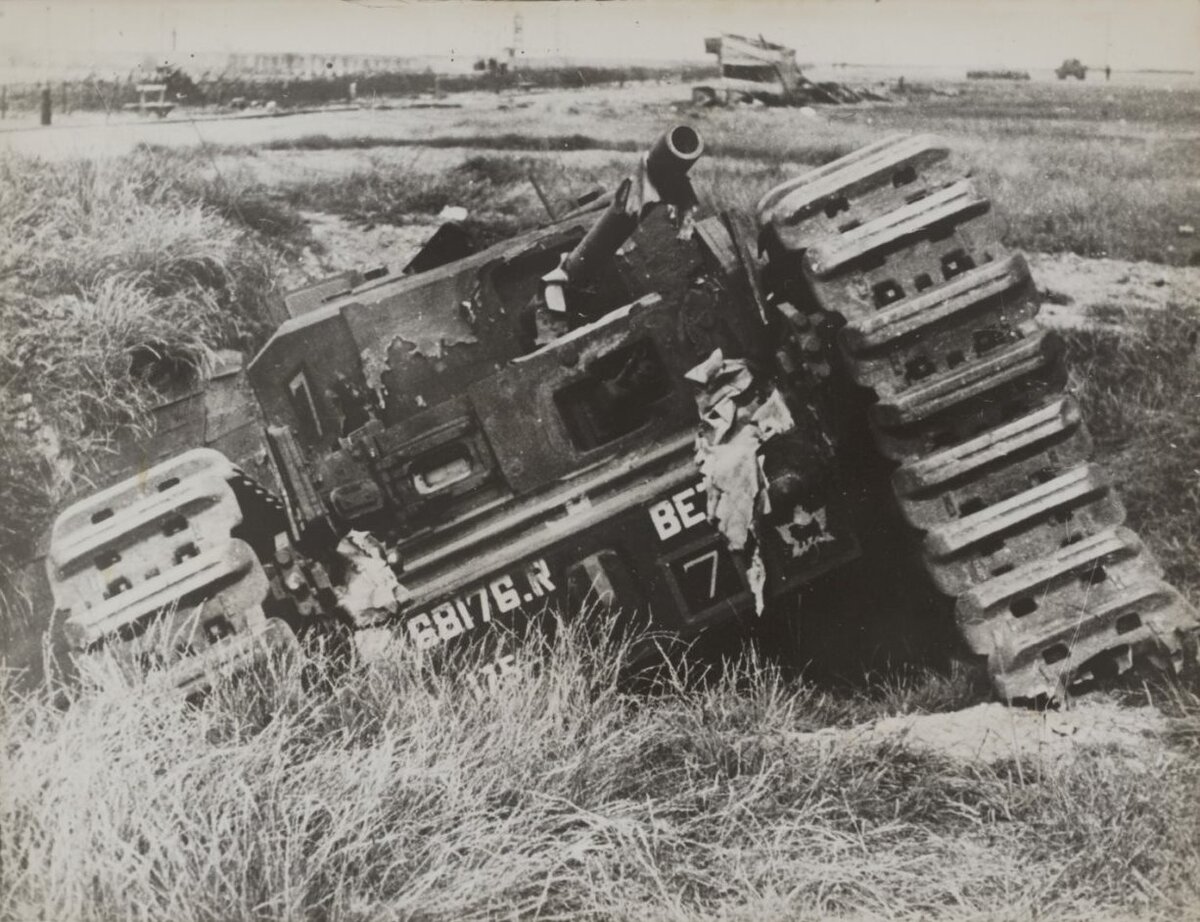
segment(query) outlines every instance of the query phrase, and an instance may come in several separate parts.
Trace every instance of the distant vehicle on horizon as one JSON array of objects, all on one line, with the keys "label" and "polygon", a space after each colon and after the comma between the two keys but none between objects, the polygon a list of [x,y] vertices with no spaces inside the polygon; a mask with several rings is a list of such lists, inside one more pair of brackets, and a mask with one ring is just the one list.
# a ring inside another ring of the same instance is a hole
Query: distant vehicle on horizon
[{"label": "distant vehicle on horizon", "polygon": [[1070,58],[1064,60],[1062,64],[1055,70],[1058,79],[1064,80],[1068,77],[1075,77],[1081,81],[1085,79],[1088,68],[1078,58]]}]

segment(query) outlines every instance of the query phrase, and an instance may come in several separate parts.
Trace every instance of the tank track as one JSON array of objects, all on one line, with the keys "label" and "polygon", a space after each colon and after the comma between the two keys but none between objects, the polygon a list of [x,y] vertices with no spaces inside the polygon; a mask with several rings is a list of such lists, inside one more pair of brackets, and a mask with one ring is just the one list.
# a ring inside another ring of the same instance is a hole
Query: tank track
[{"label": "tank track", "polygon": [[56,606],[52,636],[58,653],[76,665],[110,662],[131,682],[156,669],[163,684],[190,695],[208,689],[213,674],[240,672],[273,653],[297,648],[296,630],[328,609],[332,594],[322,569],[298,559],[287,547],[276,547],[275,536],[284,525],[284,510],[277,499],[214,449],[200,448],[184,453],[72,505],[57,518],[52,533],[46,567]]},{"label": "tank track", "polygon": [[1038,324],[1039,296],[1023,257],[1004,248],[990,202],[936,138],[899,136],[880,141],[772,189],[757,206],[760,238],[773,270],[801,283],[809,305],[783,306],[785,322],[797,332],[801,352],[820,361],[807,311],[818,310],[836,334],[838,357],[855,382],[876,394],[868,421],[877,450],[896,464],[891,487],[906,521],[920,536],[920,556],[938,590],[954,600],[956,627],[971,652],[986,657],[994,688],[1004,699],[1058,698],[1078,684],[1127,669],[1143,654],[1177,670],[1198,629],[1197,611],[1162,578],[1161,566],[1124,522],[1125,511],[1106,472],[1089,461],[1092,446],[1078,406],[1068,392],[1062,340]]}]

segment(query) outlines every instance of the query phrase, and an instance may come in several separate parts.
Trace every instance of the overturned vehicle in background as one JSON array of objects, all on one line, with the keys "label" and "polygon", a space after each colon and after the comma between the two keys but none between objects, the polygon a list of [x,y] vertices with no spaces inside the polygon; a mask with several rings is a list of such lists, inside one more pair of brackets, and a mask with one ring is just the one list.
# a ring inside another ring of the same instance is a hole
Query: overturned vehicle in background
[{"label": "overturned vehicle in background", "polygon": [[770,106],[805,106],[817,104],[845,104],[887,100],[886,95],[865,86],[854,87],[835,81],[814,81],[805,76],[797,62],[795,50],[759,37],[724,34],[705,39],[705,52],[716,56],[720,73],[718,77],[692,87],[692,103],[703,106],[725,106],[742,103],[755,103]]},{"label": "overturned vehicle in background", "polygon": [[[755,217],[701,213],[687,175],[704,150],[696,131],[679,125],[660,137],[625,183],[541,228],[475,253],[461,233],[442,231],[403,273],[336,277],[293,294],[293,313],[248,366],[276,484],[267,490],[214,450],[192,450],[68,508],[55,523],[48,564],[55,597],[55,631],[81,660],[106,650],[136,676],[157,663],[173,685],[195,690],[328,623],[389,629],[396,645],[425,652],[493,639],[497,658],[483,679],[498,679],[512,662],[501,637],[556,610],[569,617],[603,604],[685,642],[763,623],[822,622],[835,635],[843,625],[823,607],[839,592],[878,586],[876,619],[887,622],[905,592],[929,591],[922,616],[954,623],[962,647],[985,660],[996,692],[1007,699],[1052,698],[1128,668],[1143,655],[1178,669],[1198,619],[1124,521],[1124,511],[1105,473],[1089,461],[1090,440],[1066,381],[1061,340],[1037,324],[1038,296],[1023,258],[1001,246],[991,204],[936,138],[892,136],[782,184],[761,198]],[[847,625],[841,643],[854,646],[866,636]]]}]

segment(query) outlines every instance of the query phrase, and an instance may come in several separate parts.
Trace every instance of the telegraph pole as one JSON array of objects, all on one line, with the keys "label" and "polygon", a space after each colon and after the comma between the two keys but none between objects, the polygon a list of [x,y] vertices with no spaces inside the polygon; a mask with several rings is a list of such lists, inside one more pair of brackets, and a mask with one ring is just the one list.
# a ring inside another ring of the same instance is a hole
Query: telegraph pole
[{"label": "telegraph pole", "polygon": [[40,103],[40,124],[48,127],[51,123],[52,104],[50,75],[51,71],[51,8],[48,3],[44,8],[44,55],[43,72],[44,80],[41,92]]}]

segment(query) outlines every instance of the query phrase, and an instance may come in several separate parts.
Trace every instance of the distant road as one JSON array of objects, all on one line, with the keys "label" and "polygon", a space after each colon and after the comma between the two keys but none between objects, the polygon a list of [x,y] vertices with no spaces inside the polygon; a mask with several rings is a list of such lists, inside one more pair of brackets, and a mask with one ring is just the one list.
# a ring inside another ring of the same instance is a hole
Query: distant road
[{"label": "distant road", "polygon": [[650,82],[617,87],[607,86],[575,90],[540,90],[514,96],[482,92],[455,93],[440,99],[410,99],[387,101],[382,108],[335,107],[270,114],[258,111],[217,116],[178,110],[164,119],[116,114],[109,120],[101,113],[80,113],[57,117],[50,127],[42,127],[26,115],[20,120],[0,121],[0,149],[51,159],[119,156],[141,143],[177,147],[211,145],[258,145],[310,136],[394,138],[412,141],[421,136],[421,125],[431,121],[436,114],[430,109],[449,108],[478,113],[496,113],[510,104],[529,113],[573,104],[600,101],[619,95],[623,101],[665,103],[687,97],[688,89],[681,85]]},{"label": "distant road", "polygon": [[366,132],[369,124],[372,135],[380,132],[379,112],[347,107],[292,113],[261,113],[188,117],[186,111],[174,113],[167,118],[116,116],[110,121],[94,113],[61,116],[48,128],[25,119],[21,124],[0,124],[0,149],[52,159],[116,156],[127,152],[140,143],[171,146],[259,144],[320,133],[336,135]]},{"label": "distant road", "polygon": [[[164,119],[120,113],[111,117],[91,112],[56,115],[53,126],[43,128],[27,113],[0,122],[0,152],[6,150],[51,159],[111,157],[124,154],[140,143],[179,147],[200,145],[256,145],[300,139],[306,136],[396,138],[410,143],[452,127],[455,133],[470,133],[475,126],[471,117],[481,116],[490,122],[490,130],[529,130],[529,122],[591,104],[607,105],[612,100],[663,106],[689,98],[687,84],[647,82],[573,89],[540,90],[516,95],[481,92],[454,93],[440,99],[403,99],[386,101],[384,108],[331,107],[318,110],[267,112],[259,110],[221,115],[205,114],[203,110],[177,110]],[[899,69],[856,66],[826,67],[805,70],[813,80],[839,80],[851,84],[893,84],[903,74],[908,81],[963,86],[964,71],[934,68]],[[1197,74],[1113,73],[1111,87],[1195,88]],[[1065,97],[1080,90],[1094,91],[1106,85],[1102,74],[1090,70],[1086,82],[1070,80],[1060,84]],[[1058,83],[1051,70],[1030,72],[1034,83]],[[430,107],[462,108],[462,117],[440,118]],[[525,129],[500,127],[510,119],[524,121]],[[510,106],[523,111],[519,114],[500,111]]]}]

